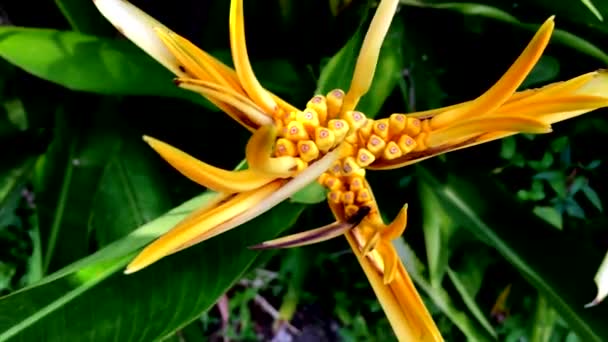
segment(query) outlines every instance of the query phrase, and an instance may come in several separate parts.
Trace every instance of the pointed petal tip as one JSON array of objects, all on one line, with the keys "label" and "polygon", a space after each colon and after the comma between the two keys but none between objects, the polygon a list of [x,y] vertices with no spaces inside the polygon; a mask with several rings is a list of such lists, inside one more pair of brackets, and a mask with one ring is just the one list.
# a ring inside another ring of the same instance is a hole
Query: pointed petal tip
[{"label": "pointed petal tip", "polygon": [[142,268],[140,267],[136,267],[132,264],[134,263],[130,263],[125,269],[123,272],[123,274],[128,275],[132,274],[140,270]]},{"label": "pointed petal tip", "polygon": [[584,308],[591,308],[596,306],[601,303],[601,300],[598,300],[598,298],[595,298],[594,300],[589,303],[586,304],[585,303]]}]

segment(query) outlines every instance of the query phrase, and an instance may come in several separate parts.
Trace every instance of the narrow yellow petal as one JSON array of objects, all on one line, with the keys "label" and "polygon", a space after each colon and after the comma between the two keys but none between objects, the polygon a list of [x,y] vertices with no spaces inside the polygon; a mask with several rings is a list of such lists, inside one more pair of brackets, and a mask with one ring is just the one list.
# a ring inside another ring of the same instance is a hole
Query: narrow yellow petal
[{"label": "narrow yellow petal", "polygon": [[369,89],[372,83],[382,44],[388,31],[399,2],[398,0],[382,0],[378,6],[365,37],[358,57],[350,86],[343,103],[342,112],[352,111],[355,108],[359,100]]},{"label": "narrow yellow petal", "polygon": [[209,210],[205,211],[195,219],[188,219],[185,224],[180,224],[145,248],[127,267],[125,273],[132,273],[146,267],[164,257],[179,250],[182,245],[186,244],[195,239],[199,242],[214,236],[215,229],[221,224],[253,207],[266,197],[276,191],[283,183],[278,181],[267,184],[261,188],[251,191],[238,194],[227,201]]},{"label": "narrow yellow petal", "polygon": [[255,75],[251,66],[247,52],[245,37],[244,21],[243,4],[243,0],[232,0],[230,8],[230,34],[231,50],[234,64],[238,78],[242,86],[250,97],[261,107],[268,113],[273,113],[279,108],[271,96],[260,84]]},{"label": "narrow yellow petal", "polygon": [[210,81],[224,87],[230,88],[234,91],[245,94],[235,76],[227,71],[228,67],[224,65],[224,69],[217,64],[223,64],[191,43],[191,42],[177,34],[165,28],[156,28],[156,32],[158,36],[175,57],[179,61],[184,72],[204,81]]},{"label": "narrow yellow petal", "polygon": [[[335,162],[339,156],[338,149],[335,149],[328,153],[320,159],[310,165],[291,180],[287,181],[283,180],[282,186],[261,201],[256,205],[218,226],[213,229],[212,235],[208,234],[204,236],[204,240],[210,238],[251,220],[261,215],[299,191],[312,182],[313,182]],[[202,238],[190,240],[172,252],[187,248],[201,241]]]},{"label": "narrow yellow petal", "polygon": [[250,169],[235,171],[229,171],[212,166],[201,161],[168,144],[148,136],[144,136],[144,140],[165,160],[186,177],[208,188],[218,192],[227,193],[234,193],[254,190],[271,182],[277,178],[276,176],[263,174]]},{"label": "narrow yellow petal", "polygon": [[575,111],[582,111],[586,112],[603,107],[608,106],[608,97],[604,97],[589,95],[567,95],[554,98],[548,97],[539,98],[538,101],[524,101],[525,103],[516,102],[515,104],[501,108],[496,111],[496,115],[512,115],[532,117],[537,118],[548,123],[553,123],[564,119],[558,119],[566,113],[567,117],[571,113]]},{"label": "narrow yellow petal", "polygon": [[400,260],[396,260],[395,266],[393,266],[394,272],[392,281],[386,285],[383,277],[368,257],[363,256],[359,249],[360,247],[356,239],[352,233],[345,234],[349,243],[372,287],[391,325],[396,336],[399,341],[409,341],[432,342],[443,341],[439,332]]},{"label": "narrow yellow petal", "polygon": [[290,248],[303,246],[321,242],[340,236],[360,223],[369,212],[371,208],[363,206],[359,208],[359,211],[347,221],[337,221],[328,225],[321,227],[267,241],[261,243],[250,247],[252,249]]},{"label": "narrow yellow petal", "polygon": [[[500,109],[512,106],[522,106],[528,103],[539,102],[549,98],[557,98],[560,96],[569,96],[576,94],[577,90],[593,80],[598,74],[598,72],[591,72],[574,78],[567,81],[557,82],[546,85],[540,88],[526,90],[515,93]],[[596,95],[600,96],[602,94],[588,94],[582,93],[586,95]]]},{"label": "narrow yellow petal", "polygon": [[176,75],[181,76],[186,76],[186,73],[179,68],[180,63],[174,55],[169,51],[156,34],[154,30],[157,28],[169,29],[162,24],[125,0],[95,0],[93,2],[103,16],[125,36],[131,41],[153,58]]},{"label": "narrow yellow petal", "polygon": [[399,269],[398,264],[400,261],[395,249],[390,242],[390,240],[383,240],[376,249],[381,257],[383,261],[383,281],[385,285],[389,284],[394,280]]},{"label": "narrow yellow petal", "polygon": [[259,128],[251,137],[246,146],[246,158],[250,168],[259,172],[285,178],[293,176],[297,168],[297,163],[294,157],[288,156],[272,157],[273,148],[277,137],[277,128],[273,125],[267,125]]},{"label": "narrow yellow petal", "polygon": [[537,62],[548,43],[554,27],[553,15],[545,22],[522,53],[509,69],[489,90],[466,106],[458,107],[435,116],[431,120],[431,127],[435,129],[447,126],[464,118],[476,115],[482,115],[493,111],[509,99],[521,84]]},{"label": "narrow yellow petal", "polygon": [[455,145],[462,142],[487,132],[504,131],[509,131],[525,133],[546,133],[551,132],[551,126],[540,120],[526,117],[510,116],[489,116],[471,119],[455,125],[450,126],[434,131],[430,131],[425,143],[428,148],[433,148],[446,145]]},{"label": "narrow yellow petal", "polygon": [[271,125],[273,121],[270,116],[266,115],[261,108],[256,105],[253,101],[235,91],[210,82],[191,79],[180,78],[175,81],[177,85],[185,89],[199,93],[205,96],[206,98],[215,100],[229,105],[237,110],[235,112],[238,117],[232,117],[243,125],[250,127],[257,127],[265,125]]},{"label": "narrow yellow petal", "polygon": [[382,231],[382,238],[389,241],[398,238],[402,236],[407,226],[407,221],[408,215],[407,217],[408,204],[405,204],[400,211],[393,221],[387,226],[385,230]]}]

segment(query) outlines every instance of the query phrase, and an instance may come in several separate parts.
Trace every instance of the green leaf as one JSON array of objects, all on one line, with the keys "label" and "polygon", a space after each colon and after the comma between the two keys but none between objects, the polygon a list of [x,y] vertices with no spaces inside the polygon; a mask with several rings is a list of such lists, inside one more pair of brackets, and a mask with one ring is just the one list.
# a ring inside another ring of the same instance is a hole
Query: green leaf
[{"label": "green leaf", "polygon": [[531,325],[532,329],[530,340],[532,342],[549,342],[557,319],[555,311],[548,303],[544,296],[539,295],[537,299],[535,314]]},{"label": "green leaf", "polygon": [[586,341],[604,341],[608,336],[608,330],[603,321],[600,310],[592,312],[583,309],[583,305],[591,296],[591,281],[593,272],[588,266],[595,263],[596,256],[587,244],[554,229],[515,202],[510,194],[487,177],[475,173],[470,170],[464,175],[461,168],[443,165],[442,170],[449,170],[449,174],[441,177],[426,168],[417,165],[417,174],[428,182],[446,210],[456,222],[470,230],[484,242],[496,249],[503,257],[519,270],[524,277],[543,294],[573,330]]},{"label": "green leaf", "polygon": [[419,193],[422,210],[422,226],[424,235],[429,271],[430,284],[435,288],[440,288],[444,274],[448,265],[449,251],[449,244],[450,237],[455,233],[456,228],[452,220],[445,213],[433,192],[425,183],[419,182]]},{"label": "green leaf", "polygon": [[[91,228],[95,231],[96,241],[100,246],[104,246],[126,235],[136,228],[166,212],[171,207],[167,191],[156,168],[160,161],[141,140],[122,137],[117,137],[114,143],[117,147],[106,165],[92,204],[91,217],[89,221]],[[113,143],[106,140],[106,144]]]},{"label": "green leaf", "polygon": [[598,20],[603,21],[603,16],[595,6],[591,0],[580,0]]},{"label": "green leaf", "polygon": [[596,191],[587,184],[581,188],[582,191],[587,198],[592,204],[595,207],[601,212],[603,211],[603,207],[600,199]]},{"label": "green leaf", "polygon": [[34,188],[37,198],[36,211],[41,240],[43,244],[43,268],[44,272],[56,270],[88,254],[89,231],[83,223],[88,221],[92,196],[97,188],[97,183],[101,174],[101,166],[104,162],[105,154],[101,154],[94,158],[82,159],[81,154],[87,147],[91,140],[91,129],[81,120],[77,120],[77,116],[69,114],[64,110],[60,110],[55,119],[54,138],[46,153],[37,160],[34,176]]},{"label": "green leaf", "polygon": [[447,268],[447,273],[454,286],[460,295],[463,301],[469,310],[485,330],[494,337],[498,335],[475,300],[475,298],[482,284],[483,278],[485,272],[493,261],[489,254],[483,249],[479,249],[468,252],[463,256],[457,268]]},{"label": "green leaf", "polygon": [[[463,3],[447,2],[431,3],[424,0],[401,0],[402,4],[410,6],[425,7],[455,11],[467,15],[478,16],[507,23],[526,30],[535,31],[539,28],[539,24],[527,24],[523,23],[510,14],[500,9],[491,6],[473,3]],[[556,29],[553,34],[552,38],[555,42],[574,49],[582,53],[586,54],[603,62],[608,64],[608,54],[604,53],[603,50],[586,40],[564,30]],[[552,0],[550,4],[556,4]]]},{"label": "green leaf", "polygon": [[125,275],[118,273],[135,254],[138,249],[166,231],[192,210],[209,199],[212,194],[207,193],[181,205],[163,216],[141,227],[124,238],[44,279],[37,285],[23,290],[0,300],[0,339],[63,341],[77,340],[100,341],[115,340],[128,341],[135,337],[141,340],[159,340],[198,317],[215,303],[218,297],[237,281],[261,253],[246,248],[251,244],[273,238],[293,224],[305,207],[284,202],[269,212],[238,228],[165,259],[135,274]]},{"label": "green leaf", "polygon": [[210,108],[216,108],[200,96],[181,89],[172,83],[173,76],[159,64],[146,55],[130,42],[97,37],[76,32],[45,29],[11,27],[0,27],[0,57],[36,76],[59,84],[73,90],[92,92],[103,94],[168,96],[188,99],[197,103],[206,105]]},{"label": "green leaf", "polygon": [[553,207],[543,206],[535,206],[533,211],[536,215],[560,230],[563,229],[563,219],[562,214],[557,209]]}]

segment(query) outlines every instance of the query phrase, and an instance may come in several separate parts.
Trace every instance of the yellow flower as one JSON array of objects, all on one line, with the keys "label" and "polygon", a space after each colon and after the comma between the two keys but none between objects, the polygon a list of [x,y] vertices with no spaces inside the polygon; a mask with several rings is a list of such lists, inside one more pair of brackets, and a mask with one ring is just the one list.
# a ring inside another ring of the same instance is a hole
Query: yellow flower
[{"label": "yellow flower", "polygon": [[166,234],[145,248],[127,267],[126,273],[135,272],[168,255],[220,234],[260,215],[316,179],[329,190],[327,201],[337,221],[323,227],[262,243],[252,248],[296,247],[344,235],[368,278],[399,340],[406,341],[441,341],[442,337],[425,307],[391,242],[402,235],[407,222],[407,205],[388,226],[383,222],[371,189],[365,178],[366,169],[389,169],[405,166],[436,155],[519,133],[546,133],[551,131],[551,124],[608,105],[606,72],[592,72],[567,81],[528,91],[515,92],[538,60],[549,41],[554,25],[552,17],[544,23],[520,56],[500,80],[481,96],[471,101],[438,109],[408,114],[392,114],[387,118],[372,120],[356,110],[357,103],[370,87],[382,44],[398,5],[398,0],[381,0],[364,40],[349,90],[334,89],[325,95],[315,95],[301,111],[264,89],[255,76],[247,55],[242,0],[232,0],[230,10],[230,39],[234,70],[198,48],[124,0],[94,0],[101,13],[126,36],[177,76],[176,85],[201,94],[253,133],[246,147],[247,169],[239,171],[223,170],[202,162],[165,143],[150,137],[143,138],[159,154],[185,176],[202,185],[218,192],[215,199],[189,216]]}]

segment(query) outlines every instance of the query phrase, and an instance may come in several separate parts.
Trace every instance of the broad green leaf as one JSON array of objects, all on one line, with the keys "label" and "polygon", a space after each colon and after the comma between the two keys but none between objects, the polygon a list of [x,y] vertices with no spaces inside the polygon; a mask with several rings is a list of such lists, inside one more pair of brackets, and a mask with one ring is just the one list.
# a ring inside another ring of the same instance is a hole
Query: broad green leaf
[{"label": "broad green leaf", "polygon": [[[104,246],[126,235],[136,228],[166,212],[171,207],[167,191],[157,170],[159,160],[140,139],[127,139],[124,134],[116,138],[114,144],[118,145],[114,154],[111,155],[106,165],[93,201],[89,223],[91,227],[95,232],[96,240],[100,246]],[[104,143],[111,144],[111,140]]]},{"label": "broad green leaf", "polygon": [[111,244],[96,253],[69,266],[42,280],[39,284],[0,299],[0,340],[11,338],[22,340],[69,341],[73,340],[104,341],[111,339],[126,341],[136,339],[145,341],[159,340],[198,317],[215,303],[218,297],[240,278],[260,253],[247,249],[249,245],[272,238],[293,224],[303,209],[302,205],[283,203],[271,211],[240,227],[163,260],[131,276],[119,273],[139,248],[166,231],[192,210],[209,199],[212,194],[205,194],[188,202],[138,229],[126,237]]},{"label": "broad green leaf", "polygon": [[36,76],[59,84],[73,90],[92,92],[103,94],[168,96],[188,99],[200,104],[205,104],[210,108],[215,108],[200,96],[176,87],[172,81],[173,77],[170,73],[128,41],[117,40],[102,38],[71,31],[62,31],[49,29],[25,28],[0,26],[0,57]]},{"label": "broad green leaf", "polygon": [[[529,24],[523,23],[510,14],[498,8],[486,5],[474,3],[438,2],[431,2],[424,0],[401,0],[402,4],[410,6],[425,7],[455,11],[467,15],[479,16],[507,23],[531,31],[536,31],[540,24]],[[582,53],[586,54],[603,62],[608,64],[608,54],[604,53],[603,50],[586,40],[568,32],[560,29],[556,29],[553,34],[552,38],[555,42],[574,49]],[[552,0],[551,4],[556,4]]]},{"label": "broad green leaf", "polygon": [[[604,341],[608,335],[608,330],[601,317],[607,313],[600,308],[593,311],[583,309],[583,305],[593,297],[592,283],[593,271],[589,266],[596,263],[596,256],[587,244],[550,227],[528,210],[523,209],[505,190],[488,178],[467,170],[467,175],[462,174],[463,169],[448,167],[448,176],[440,176],[426,168],[417,165],[417,174],[428,182],[445,209],[454,220],[471,231],[484,242],[494,248],[508,261],[519,270],[524,277],[543,294],[573,330],[586,341]],[[446,171],[446,164],[441,168]]]},{"label": "broad green leaf", "polygon": [[65,110],[60,110],[55,118],[56,124],[54,131],[54,138],[46,153],[37,160],[34,176],[34,188],[37,198],[36,211],[42,245],[44,272],[54,271],[88,254],[89,231],[85,223],[88,221],[92,196],[96,190],[104,162],[105,154],[100,154],[94,158],[80,158],[83,152],[94,137],[91,133],[91,128],[75,115],[68,114]]},{"label": "broad green leaf", "polygon": [[401,259],[409,274],[419,289],[421,289],[433,302],[461,331],[466,336],[468,341],[490,341],[494,339],[491,336],[464,312],[460,311],[452,300],[450,294],[442,287],[435,288],[423,277],[423,267],[421,262],[409,245],[405,243],[403,239],[396,239],[393,243]]}]

